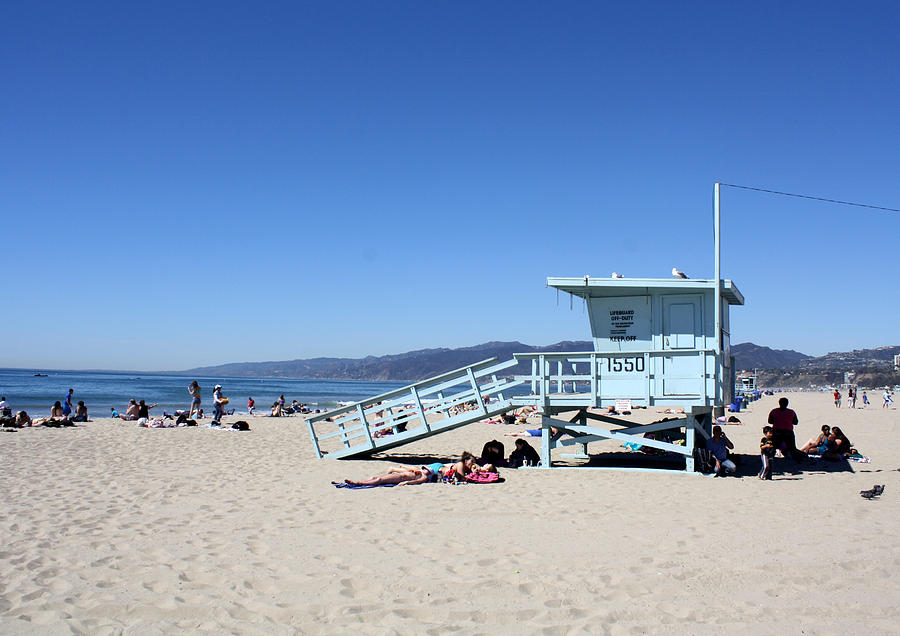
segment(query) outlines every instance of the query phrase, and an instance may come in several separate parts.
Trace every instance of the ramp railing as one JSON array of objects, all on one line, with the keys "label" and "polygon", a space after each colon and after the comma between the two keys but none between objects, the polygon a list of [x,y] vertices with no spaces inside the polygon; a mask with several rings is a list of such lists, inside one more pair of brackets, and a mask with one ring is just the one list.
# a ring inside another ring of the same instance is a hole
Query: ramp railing
[{"label": "ramp railing", "polygon": [[499,377],[497,373],[517,364],[515,359],[498,363],[495,357],[336,409],[310,417],[306,421],[316,455],[337,458],[364,455],[394,447],[513,409],[508,391],[522,382],[515,379]]}]

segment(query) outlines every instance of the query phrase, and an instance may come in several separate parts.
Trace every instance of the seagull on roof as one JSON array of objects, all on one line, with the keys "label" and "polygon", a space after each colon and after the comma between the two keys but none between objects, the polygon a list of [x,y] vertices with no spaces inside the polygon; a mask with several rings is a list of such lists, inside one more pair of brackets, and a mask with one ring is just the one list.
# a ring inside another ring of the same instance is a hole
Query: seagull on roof
[{"label": "seagull on roof", "polygon": [[616,272],[612,272],[611,277],[612,278],[621,278],[625,277],[623,275]]},{"label": "seagull on roof", "polygon": [[688,276],[683,272],[679,270],[675,267],[673,267],[672,270],[672,276],[675,277],[683,279],[688,279]]}]

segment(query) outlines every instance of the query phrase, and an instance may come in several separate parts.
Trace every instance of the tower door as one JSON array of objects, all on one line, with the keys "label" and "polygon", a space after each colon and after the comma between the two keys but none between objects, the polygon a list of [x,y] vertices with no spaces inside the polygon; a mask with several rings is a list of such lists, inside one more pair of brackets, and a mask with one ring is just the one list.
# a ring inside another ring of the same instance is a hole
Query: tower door
[{"label": "tower door", "polygon": [[677,353],[678,351],[695,349],[704,341],[702,330],[702,295],[674,295],[662,297],[663,349],[673,353],[663,357],[663,396],[682,396],[699,395],[703,390],[705,379],[705,358],[698,353]]}]

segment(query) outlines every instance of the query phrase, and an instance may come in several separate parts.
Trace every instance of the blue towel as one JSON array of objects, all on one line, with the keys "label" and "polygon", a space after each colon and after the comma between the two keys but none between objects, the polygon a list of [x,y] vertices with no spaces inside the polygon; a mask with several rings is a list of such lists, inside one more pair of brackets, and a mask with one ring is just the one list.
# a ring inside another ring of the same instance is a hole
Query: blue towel
[{"label": "blue towel", "polygon": [[363,489],[381,487],[392,487],[397,484],[366,485],[359,485],[351,484],[345,481],[346,482],[332,482],[332,485],[337,488],[356,489]]}]

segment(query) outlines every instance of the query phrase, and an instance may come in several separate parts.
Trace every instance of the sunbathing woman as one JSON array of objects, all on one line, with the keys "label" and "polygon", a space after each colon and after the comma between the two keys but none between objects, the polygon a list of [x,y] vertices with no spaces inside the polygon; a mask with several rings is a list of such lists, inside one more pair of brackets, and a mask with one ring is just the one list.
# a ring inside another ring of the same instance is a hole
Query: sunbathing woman
[{"label": "sunbathing woman", "polygon": [[440,478],[443,464],[435,463],[427,466],[413,467],[407,466],[391,468],[384,474],[374,476],[364,480],[357,481],[346,479],[346,483],[357,486],[378,486],[391,484],[402,485],[414,485],[429,482],[437,482]]},{"label": "sunbathing woman", "polygon": [[464,450],[459,461],[443,469],[442,476],[446,479],[453,481],[466,481],[467,476],[473,473],[480,472],[496,472],[496,468],[492,466],[486,467],[482,467],[476,464],[474,454]]},{"label": "sunbathing woman", "polygon": [[809,440],[800,450],[805,453],[812,453],[820,455],[824,454],[827,450],[828,442],[831,432],[829,425],[823,425],[821,428],[821,433],[815,438]]},{"label": "sunbathing woman", "polygon": [[84,401],[79,401],[77,406],[75,410],[75,415],[72,419],[73,422],[89,422],[87,409]]},{"label": "sunbathing woman", "polygon": [[44,420],[42,424],[44,426],[56,427],[63,426],[71,426],[73,425],[71,421],[64,413],[64,409],[60,401],[56,401],[50,411],[50,417]]}]

